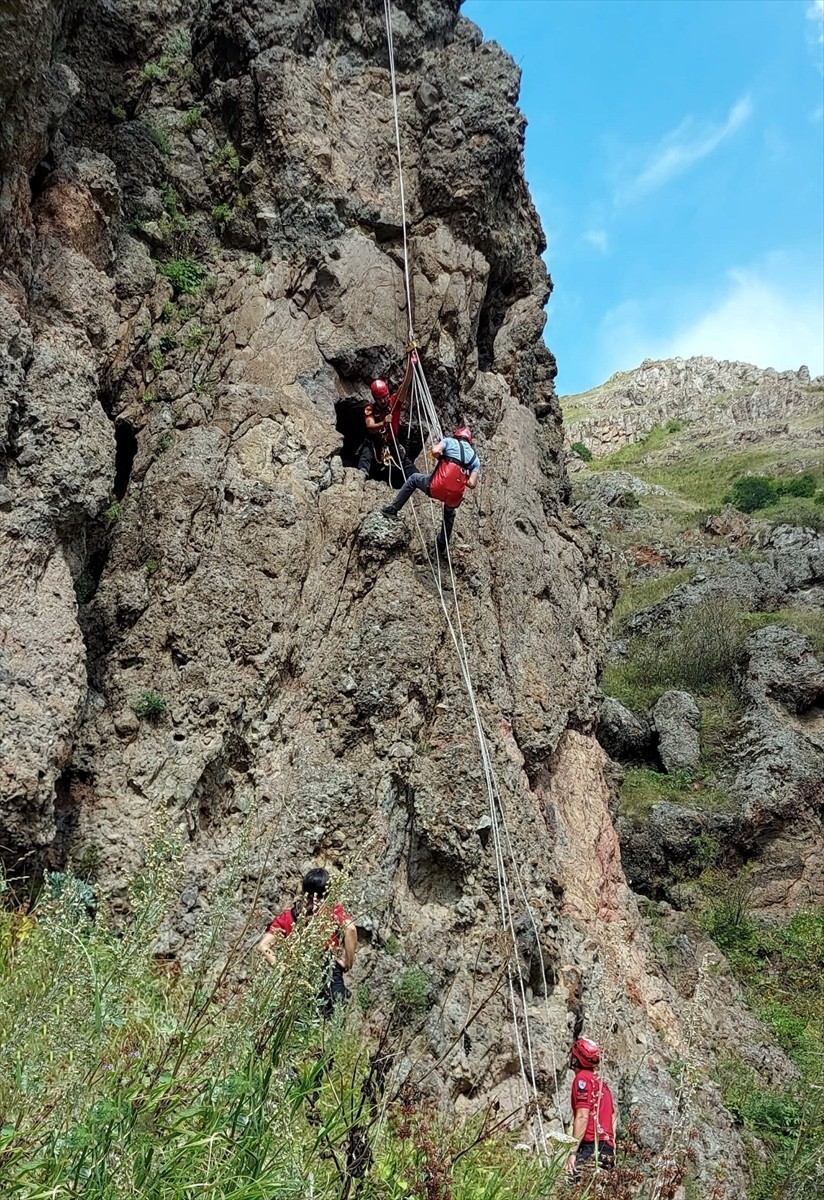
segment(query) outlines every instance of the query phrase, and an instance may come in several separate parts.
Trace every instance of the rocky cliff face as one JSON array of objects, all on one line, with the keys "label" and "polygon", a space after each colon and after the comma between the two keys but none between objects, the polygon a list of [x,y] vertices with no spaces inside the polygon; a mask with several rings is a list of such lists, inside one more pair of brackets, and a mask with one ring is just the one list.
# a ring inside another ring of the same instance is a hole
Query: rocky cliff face
[{"label": "rocky cliff face", "polygon": [[[469,708],[425,558],[410,523],[391,526],[374,513],[388,493],[346,464],[352,413],[373,371],[398,376],[406,327],[389,77],[382,17],[369,3],[128,0],[85,5],[3,3],[3,85],[0,429],[2,433],[2,837],[6,859],[93,866],[115,904],[151,830],[173,826],[188,842],[186,873],[164,951],[182,955],[239,855],[243,866],[231,900],[239,920],[255,902],[259,919],[286,901],[307,865],[353,866],[352,900],[364,944],[355,982],[369,981],[380,998],[406,963],[422,965],[443,1001],[426,1026],[427,1054],[444,1060],[432,1079],[462,1107],[518,1094],[517,1065],[504,999],[496,995],[468,1036],[451,1049],[478,990],[492,989],[501,961],[497,884],[483,776]],[[414,314],[425,368],[444,421],[471,419],[484,468],[479,494],[458,515],[457,594],[479,701],[524,883],[519,969],[528,981],[541,1087],[553,1111],[555,1050],[583,1025],[606,1041],[621,1103],[636,1109],[647,1145],[695,1123],[700,1176],[717,1197],[741,1195],[742,1150],[707,1075],[686,1095],[672,1071],[733,1031],[729,1011],[708,1008],[705,971],[679,994],[656,968],[624,875],[610,809],[610,766],[593,733],[614,583],[592,536],[569,507],[553,361],[540,338],[549,283],[541,261],[542,235],[523,180],[517,68],[446,0],[393,5],[414,276]],[[748,1051],[767,1074],[783,1064],[754,1027]],[[547,973],[540,976],[525,905],[536,915]]]},{"label": "rocky cliff face", "polygon": [[726,437],[741,442],[760,440],[760,436],[791,436],[790,423],[821,412],[824,379],[811,379],[809,369],[803,365],[797,372],[760,369],[750,364],[717,360],[704,356],[687,359],[646,360],[636,370],[618,373],[597,388],[564,399],[570,442],[582,442],[598,458],[643,439],[654,428],[672,420],[687,421],[707,433],[720,432]]}]

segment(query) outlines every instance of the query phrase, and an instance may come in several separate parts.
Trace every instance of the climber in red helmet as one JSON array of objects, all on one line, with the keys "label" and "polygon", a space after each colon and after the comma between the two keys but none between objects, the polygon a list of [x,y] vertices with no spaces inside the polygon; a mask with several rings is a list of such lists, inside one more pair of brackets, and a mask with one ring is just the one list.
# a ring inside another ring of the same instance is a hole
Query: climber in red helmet
[{"label": "climber in red helmet", "polygon": [[364,407],[364,421],[366,428],[366,437],[359,451],[357,466],[368,478],[373,472],[373,468],[390,473],[390,482],[393,467],[400,470],[404,479],[415,472],[415,468],[405,449],[397,440],[397,432],[400,414],[405,405],[412,382],[413,374],[411,360],[397,394],[392,395],[386,380],[374,379],[370,386],[371,398]]},{"label": "climber in red helmet", "polygon": [[571,1101],[573,1116],[572,1135],[577,1141],[577,1149],[570,1153],[566,1166],[571,1182],[577,1182],[581,1176],[581,1168],[591,1160],[596,1169],[611,1169],[615,1164],[615,1133],[617,1125],[617,1115],[611,1090],[598,1074],[601,1052],[600,1046],[589,1038],[581,1037],[576,1040],[570,1050],[571,1066],[575,1073],[572,1086]]},{"label": "climber in red helmet", "polygon": [[445,437],[431,447],[430,452],[439,462],[431,473],[416,472],[408,476],[393,501],[382,509],[383,516],[395,519],[416,488],[444,504],[443,521],[436,548],[441,555],[445,554],[453,526],[457,509],[463,498],[465,488],[475,489],[482,465],[472,445],[473,437],[471,429],[465,424],[455,429],[451,437]]}]

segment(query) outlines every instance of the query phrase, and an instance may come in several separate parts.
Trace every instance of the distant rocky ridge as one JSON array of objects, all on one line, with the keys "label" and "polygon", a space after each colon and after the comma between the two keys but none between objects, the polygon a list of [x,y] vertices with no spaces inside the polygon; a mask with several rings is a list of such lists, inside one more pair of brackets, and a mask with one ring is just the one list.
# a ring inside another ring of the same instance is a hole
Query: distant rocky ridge
[{"label": "distant rocky ridge", "polygon": [[654,361],[647,359],[634,371],[616,373],[602,385],[583,393],[562,397],[570,443],[582,442],[595,457],[603,457],[646,436],[652,429],[673,420],[690,421],[698,429],[744,436],[749,428],[761,429],[766,437],[772,431],[783,432],[787,417],[820,411],[824,414],[824,377],[811,378],[808,368],[784,372],[702,356]]}]

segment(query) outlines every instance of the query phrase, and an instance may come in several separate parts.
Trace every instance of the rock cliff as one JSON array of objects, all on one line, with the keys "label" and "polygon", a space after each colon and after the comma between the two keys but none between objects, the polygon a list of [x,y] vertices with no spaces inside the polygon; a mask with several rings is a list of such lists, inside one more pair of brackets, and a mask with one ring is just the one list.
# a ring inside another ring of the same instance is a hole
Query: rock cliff
[{"label": "rock cliff", "polygon": [[824,380],[820,377],[812,379],[806,365],[795,372],[758,368],[750,364],[724,361],[701,356],[688,359],[646,360],[636,370],[617,373],[603,384],[587,392],[565,398],[564,405],[570,442],[581,442],[598,458],[643,439],[651,430],[670,421],[685,421],[706,433],[718,432],[736,442],[750,442],[768,434],[774,437],[782,435],[803,445],[803,429],[791,428],[792,420],[821,414]]},{"label": "rock cliff", "polygon": [[[388,491],[351,468],[352,421],[373,372],[399,377],[406,326],[390,88],[382,13],[366,0],[195,0],[2,1],[2,340],[0,377],[2,621],[0,824],[6,861],[91,868],[115,906],[152,830],[172,826],[187,840],[186,872],[162,952],[184,956],[238,854],[244,864],[231,899],[239,923],[253,904],[258,922],[288,898],[307,865],[352,866],[352,902],[364,945],[355,979],[384,996],[405,964],[420,964],[441,1000],[425,1029],[435,1086],[465,1111],[485,1097],[516,1098],[519,1072],[503,995],[459,1038],[474,996],[492,987],[502,964],[496,874],[483,776],[470,711],[423,550],[408,523],[390,527],[374,514]],[[553,1114],[556,1071],[563,1092],[563,1045],[582,1025],[605,1041],[620,1103],[636,1113],[642,1141],[650,1150],[694,1127],[698,1176],[708,1197],[740,1197],[743,1152],[709,1075],[698,1071],[687,1090],[677,1066],[703,1062],[709,1045],[734,1036],[734,984],[697,969],[691,989],[675,990],[657,967],[625,876],[610,810],[611,768],[593,733],[614,588],[607,560],[568,500],[553,360],[541,339],[549,282],[542,263],[543,237],[523,179],[518,69],[459,14],[457,0],[403,0],[393,6],[414,285],[414,314],[424,366],[444,421],[471,420],[484,467],[480,489],[457,517],[456,589],[480,706],[524,884],[517,966],[526,980],[546,1113]],[[786,1064],[753,1022],[747,1052],[768,1076]],[[528,934],[527,905],[537,919],[546,974]]]}]

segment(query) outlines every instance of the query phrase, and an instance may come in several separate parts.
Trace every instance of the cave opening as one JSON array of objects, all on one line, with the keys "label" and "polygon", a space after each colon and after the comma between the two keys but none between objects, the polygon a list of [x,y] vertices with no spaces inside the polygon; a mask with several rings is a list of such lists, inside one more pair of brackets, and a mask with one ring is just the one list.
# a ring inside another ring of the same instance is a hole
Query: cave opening
[{"label": "cave opening", "polygon": [[116,500],[122,500],[126,494],[137,449],[137,438],[136,433],[132,425],[125,421],[118,421],[115,426],[115,442],[116,446],[113,491]]}]

